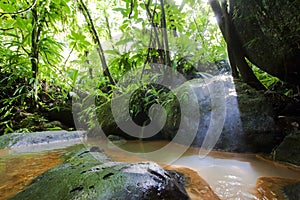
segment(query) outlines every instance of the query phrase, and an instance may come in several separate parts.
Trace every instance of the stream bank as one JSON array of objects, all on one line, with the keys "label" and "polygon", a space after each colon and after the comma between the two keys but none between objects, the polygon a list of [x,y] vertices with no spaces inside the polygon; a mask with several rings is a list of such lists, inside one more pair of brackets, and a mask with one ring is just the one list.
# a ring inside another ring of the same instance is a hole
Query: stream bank
[{"label": "stream bank", "polygon": [[[186,193],[187,193],[191,199],[227,199],[225,195],[235,197],[242,195],[243,199],[250,199],[259,195],[264,195],[268,198],[268,194],[285,195],[295,196],[298,192],[300,176],[299,169],[297,170],[292,167],[288,168],[269,161],[266,162],[259,159],[254,155],[213,152],[204,159],[198,159],[199,148],[189,148],[187,152],[180,158],[170,165],[167,160],[172,158],[172,152],[164,158],[166,162],[158,158],[159,162],[156,160],[151,160],[162,166],[170,177],[169,170],[174,175],[174,170],[178,172],[174,181],[177,180],[182,184],[184,179]],[[45,178],[56,174],[63,173],[64,169],[71,169],[73,164],[74,175],[73,180],[63,184],[71,186],[77,180],[75,187],[70,189],[78,188],[72,195],[80,195],[81,187],[76,187],[81,185],[83,186],[87,183],[91,183],[93,179],[80,179],[81,172],[91,170],[101,174],[102,169],[96,167],[106,165],[110,175],[103,174],[102,180],[110,181],[110,178],[114,179],[112,173],[118,176],[115,172],[124,167],[129,169],[157,169],[160,175],[162,169],[155,164],[144,158],[130,155],[116,150],[114,145],[110,144],[106,144],[102,141],[93,141],[98,147],[89,146],[83,147],[81,143],[76,147],[64,147],[64,142],[60,143],[63,149],[57,150],[53,149],[49,151],[51,143],[44,144],[44,149],[48,149],[46,154],[51,154],[51,152],[57,152],[52,157],[56,155],[64,164],[58,163],[58,167],[53,168],[40,176],[33,178],[38,174],[32,176],[27,184],[34,178],[33,185],[24,190],[23,194],[31,190],[35,189],[43,191]],[[131,151],[146,152],[152,151],[166,145],[167,141],[128,141],[125,143],[118,143],[118,145],[125,149],[127,153]],[[13,147],[9,150],[1,150],[2,152],[9,151],[8,156],[13,152],[14,155],[21,154],[26,155],[20,159],[26,159],[32,149],[36,158],[43,157],[36,150],[39,145],[35,144],[25,148],[20,146]],[[28,170],[26,165],[22,171],[18,170],[14,172],[14,165],[8,165],[11,167],[6,166],[6,173],[10,174],[15,173],[15,177],[22,177]],[[275,177],[275,181],[273,185],[283,185],[280,189],[268,186],[270,181],[258,177],[268,176]],[[152,171],[145,170],[151,180],[157,176],[159,181],[162,177]],[[111,164],[101,164],[101,160],[106,161]],[[268,191],[264,193],[258,194],[254,191]],[[175,149],[178,149],[178,144],[173,144]],[[10,161],[3,159],[4,164]],[[39,167],[34,165],[34,161],[31,168]],[[61,177],[57,177],[56,180],[61,180]],[[2,174],[3,180],[7,179]],[[76,170],[80,176],[76,176]],[[37,182],[41,184],[39,189]],[[280,192],[283,188],[285,193]],[[69,172],[66,176],[70,178]],[[49,157],[44,157],[48,161]],[[151,175],[150,171],[156,175]],[[65,194],[71,195],[67,191]],[[81,154],[82,158],[77,156]],[[1,156],[2,159],[7,156]],[[58,144],[55,148],[59,148]],[[38,148],[42,152],[42,148]],[[15,179],[14,181],[21,181]]]},{"label": "stream bank", "polygon": [[[190,199],[185,187],[185,178],[188,178],[186,183],[195,185],[201,183],[197,188],[200,186],[205,190],[204,199],[218,198],[210,188],[208,184],[193,171],[186,168],[173,168],[164,169],[155,163],[147,161],[133,162],[114,162],[98,147],[87,148],[82,146],[80,142],[82,139],[82,132],[71,132],[68,138],[64,137],[66,131],[56,131],[54,132],[43,132],[23,134],[21,138],[19,134],[11,134],[10,140],[8,135],[0,137],[0,141],[2,141],[3,146],[9,147],[2,150],[5,156],[3,169],[7,171],[4,176],[1,171],[4,180],[8,179],[0,189],[4,200],[10,197],[14,199],[86,199],[87,197],[104,199],[111,198],[117,199],[121,197],[121,199],[152,199],[158,197],[165,199],[172,199],[176,198],[185,199]],[[8,160],[9,155],[32,162],[32,166],[23,165],[25,174],[28,166],[34,171],[28,171],[29,175],[25,180],[22,174],[19,169],[15,175],[19,180],[13,179],[6,174],[11,174],[10,170],[14,169],[15,162],[9,164],[9,170],[5,164],[6,163],[14,160]],[[39,162],[31,161],[27,157],[45,163],[45,167],[34,166],[35,164],[40,165]],[[55,158],[56,154],[56,162],[49,161]],[[10,185],[9,191],[4,188]],[[14,191],[19,193],[13,196]],[[72,147],[76,143],[80,145]],[[49,155],[44,158],[44,154]],[[78,134],[74,138],[74,134]],[[69,142],[73,140],[73,144]],[[183,174],[189,175],[186,177]]]},{"label": "stream bank", "polygon": [[[300,117],[294,116],[290,116],[282,111],[291,100],[285,96],[276,93],[270,92],[257,91],[241,81],[235,80],[229,75],[218,75],[206,80],[198,79],[194,79],[183,84],[167,94],[163,93],[153,97],[149,92],[145,95],[146,91],[142,88],[136,91],[139,95],[133,95],[129,105],[135,103],[135,107],[140,107],[135,114],[133,108],[129,108],[133,116],[148,116],[150,111],[147,108],[159,101],[167,113],[166,122],[162,129],[154,137],[145,139],[152,140],[167,140],[190,146],[202,148],[212,149],[225,152],[246,153],[263,153],[267,154],[276,161],[282,161],[297,165],[299,165],[299,132]],[[90,137],[97,137],[99,133],[103,133],[108,137],[120,137],[126,140],[138,139],[126,133],[119,127],[129,123],[130,117],[127,113],[126,103],[122,101],[123,95],[115,97],[112,101],[108,101],[100,105],[97,109],[97,118],[101,129]],[[113,116],[112,105],[116,102],[121,105],[118,111],[118,121]],[[139,124],[149,124],[149,117],[145,118],[139,118]],[[160,119],[161,115],[156,113],[155,117]],[[151,99],[152,104],[143,99]],[[199,116],[195,115],[196,111],[199,111]],[[148,105],[144,109],[143,105]]]},{"label": "stream bank", "polygon": [[88,199],[153,199],[157,198],[162,199],[189,199],[184,187],[184,177],[180,174],[174,171],[166,171],[154,163],[150,162],[128,163],[113,162],[111,159],[104,155],[98,147],[94,147],[89,150],[84,148],[69,153],[65,155],[65,163],[51,169],[34,179],[29,187],[19,193],[10,199]]}]

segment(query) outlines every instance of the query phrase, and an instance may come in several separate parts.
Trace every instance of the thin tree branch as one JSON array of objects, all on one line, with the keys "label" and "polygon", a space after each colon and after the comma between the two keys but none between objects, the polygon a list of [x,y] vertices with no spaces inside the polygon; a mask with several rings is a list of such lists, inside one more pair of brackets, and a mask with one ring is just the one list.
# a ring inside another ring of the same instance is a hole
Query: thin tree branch
[{"label": "thin tree branch", "polygon": [[24,13],[29,11],[36,5],[37,1],[38,0],[34,0],[32,4],[27,8],[26,9],[15,12],[4,12],[0,14],[0,18],[1,17],[6,14],[11,15],[15,15]]},{"label": "thin tree branch", "polygon": [[161,7],[162,11],[161,15],[162,31],[163,39],[165,48],[164,49],[166,58],[165,56],[165,64],[170,67],[171,67],[171,62],[170,58],[169,49],[167,30],[166,19],[164,5],[164,0],[160,0]]},{"label": "thin tree branch", "polygon": [[152,37],[153,32],[152,34],[152,28],[150,31],[150,36],[149,43],[147,51],[147,55],[143,65],[142,72],[140,77],[140,81],[142,80],[145,70],[146,65],[149,61],[150,56],[150,52],[151,48],[149,48],[152,42],[153,36]]},{"label": "thin tree branch", "polygon": [[[19,37],[18,40],[18,42],[23,45],[19,45],[27,55],[28,56],[30,56],[31,55],[29,51],[25,49],[24,45],[23,47],[24,35],[22,29],[20,29],[21,36],[22,42],[19,41]],[[16,29],[16,33],[17,35],[17,31]]]},{"label": "thin tree branch", "polygon": [[66,65],[73,51],[74,50],[77,43],[75,42],[73,46],[66,59],[63,65],[64,67]]},{"label": "thin tree branch", "polygon": [[130,12],[128,16],[129,20],[130,19],[133,12],[133,11],[135,4],[135,0],[131,0],[130,3]]},{"label": "thin tree branch", "polygon": [[32,26],[33,28],[31,34],[31,54],[30,52],[31,59],[31,63],[32,67],[31,71],[33,72],[33,78],[35,78],[37,77],[38,69],[39,51],[38,46],[39,34],[38,29],[39,31],[38,22],[38,14],[36,9],[33,9],[32,12]]},{"label": "thin tree branch", "polygon": [[77,0],[78,3],[85,17],[88,24],[93,37],[93,39],[98,46],[97,51],[101,61],[102,66],[104,73],[104,75],[108,77],[111,84],[114,85],[116,84],[109,71],[109,69],[107,65],[106,60],[102,46],[97,31],[95,27],[91,16],[88,10],[88,9],[84,3],[83,0]]},{"label": "thin tree branch", "polygon": [[[145,7],[148,15],[148,17],[150,22],[152,27],[153,27],[156,41],[157,41],[158,47],[160,49],[162,49],[162,46],[159,39],[157,29],[156,30],[157,26],[155,26],[154,21],[154,16],[151,14],[150,9],[150,0],[149,0],[147,4],[146,4],[144,0]],[[152,12],[155,12],[155,8],[154,11]]]},{"label": "thin tree branch", "polygon": [[113,43],[113,41],[111,29],[109,22],[108,15],[107,17],[107,13],[108,12],[104,11],[104,15],[106,23],[106,27],[108,31],[108,36],[110,41],[112,45],[112,48],[115,49],[115,47]]},{"label": "thin tree branch", "polygon": [[[0,30],[5,32],[6,31],[12,30],[16,28],[11,27],[13,28],[0,28]],[[0,17],[1,17],[1,16],[0,15]]]},{"label": "thin tree branch", "polygon": [[[157,44],[157,51],[160,57],[157,58],[161,58],[164,62],[163,44],[160,41],[158,32],[156,23],[155,25],[154,22],[154,16],[156,13],[156,3],[153,10],[153,14],[151,14],[150,10],[150,6],[151,0],[148,0],[147,5],[144,0],[144,2],[147,13],[148,18],[154,31],[155,40],[152,40],[152,47],[151,49],[155,49],[156,47],[156,42]],[[160,62],[162,61],[154,60],[158,57],[152,57],[152,59],[154,63]],[[150,48],[150,46],[148,47]]]}]

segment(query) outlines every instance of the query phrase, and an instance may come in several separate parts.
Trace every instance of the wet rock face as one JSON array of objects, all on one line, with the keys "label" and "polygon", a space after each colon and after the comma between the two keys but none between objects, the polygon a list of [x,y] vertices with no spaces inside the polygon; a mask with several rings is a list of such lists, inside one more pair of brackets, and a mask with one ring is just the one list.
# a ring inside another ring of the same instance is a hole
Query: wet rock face
[{"label": "wet rock face", "polygon": [[300,180],[298,179],[290,179],[275,177],[260,177],[257,179],[256,188],[256,195],[258,199],[283,199],[296,200],[300,199]]},{"label": "wet rock face", "polygon": [[299,155],[300,149],[300,132],[296,132],[298,133],[294,133],[287,136],[283,141],[276,149],[273,155],[275,160],[280,161],[286,162],[300,166],[300,153]]},{"label": "wet rock face", "polygon": [[296,182],[298,183],[291,184],[284,187],[284,189],[283,189],[285,194],[288,198],[289,199],[293,200],[293,199],[297,200],[295,199],[300,199],[300,181]]},{"label": "wet rock face", "polygon": [[300,70],[299,66],[300,62],[300,51],[299,47],[300,41],[300,31],[298,27],[300,26],[300,14],[299,16],[300,5],[299,1],[291,0],[276,0],[272,1],[264,0],[259,0],[254,2],[250,0],[231,0],[230,3],[233,8],[234,24],[242,43],[251,62],[267,72],[281,79],[294,83],[300,83]]},{"label": "wet rock face", "polygon": [[29,146],[37,144],[45,144],[57,142],[70,141],[75,140],[79,140],[83,137],[84,133],[85,132],[79,131],[70,131],[72,132],[66,131],[45,131],[43,132],[21,133],[13,133],[4,135],[0,137],[0,149],[3,148],[7,148],[23,146]]},{"label": "wet rock face", "polygon": [[[163,104],[165,110],[168,114],[166,122],[163,128],[157,135],[157,139],[166,139],[183,144],[206,148],[212,146],[217,150],[233,152],[247,152],[251,153],[262,152],[268,153],[283,140],[284,135],[277,129],[274,119],[275,116],[272,104],[268,101],[263,92],[257,91],[242,82],[233,82],[232,77],[228,75],[219,75],[209,79],[194,79],[185,83],[179,87],[170,92]],[[133,139],[127,134],[118,130],[118,126],[115,122],[107,103],[102,105],[98,114],[98,119],[101,125],[102,130],[107,134],[111,133],[129,139]],[[180,101],[173,101],[175,95]],[[208,141],[203,147],[202,145],[205,140]],[[122,122],[126,123],[125,115]],[[195,111],[199,110],[199,116]]]},{"label": "wet rock face", "polygon": [[81,150],[66,156],[67,163],[51,169],[35,179],[29,187],[16,195],[11,199],[100,199],[185,199],[189,199],[184,187],[184,179],[182,175],[172,171],[166,171],[156,164],[151,162],[129,163],[125,163],[111,162],[109,158],[94,148],[92,153],[88,150]]},{"label": "wet rock face", "polygon": [[[193,90],[197,95],[198,99],[188,100],[191,101],[198,101],[200,112],[200,118],[197,119],[181,117],[181,123],[198,125],[198,130],[192,145],[199,147],[207,147],[211,146],[218,150],[234,152],[269,152],[282,141],[283,137],[277,129],[273,118],[274,114],[272,106],[267,100],[262,92],[257,91],[245,84],[240,82],[234,82],[230,76],[221,75],[223,76],[217,76],[205,82],[198,80],[194,80],[178,88],[178,90],[190,91]],[[170,120],[164,130],[167,138],[174,138],[177,133]],[[178,118],[179,113],[174,112],[171,109],[166,112],[173,112],[174,118]],[[185,142],[184,138],[179,138],[177,142],[181,143]],[[192,113],[197,108],[190,108]],[[185,134],[191,134],[187,130]],[[220,138],[218,134],[220,132]],[[216,143],[214,146],[214,140]]]}]

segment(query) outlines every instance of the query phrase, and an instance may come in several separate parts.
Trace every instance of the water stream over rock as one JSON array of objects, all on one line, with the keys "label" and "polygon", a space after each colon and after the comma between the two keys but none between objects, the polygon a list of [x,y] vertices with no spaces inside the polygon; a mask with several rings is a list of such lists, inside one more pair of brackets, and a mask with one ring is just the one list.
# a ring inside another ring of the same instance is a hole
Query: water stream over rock
[{"label": "water stream over rock", "polygon": [[[205,158],[199,157],[199,148],[189,148],[187,152],[181,157],[173,162],[172,165],[177,165],[190,168],[196,171],[210,186],[220,199],[228,200],[229,199],[258,199],[257,195],[256,186],[257,179],[261,177],[277,177],[291,179],[296,179],[300,182],[300,169],[283,165],[263,159],[254,154],[242,154],[211,151]],[[161,141],[159,142],[129,142],[120,146],[128,151],[145,152],[160,148],[169,142]],[[169,162],[174,154],[172,151],[164,153],[163,158],[153,158],[154,161],[163,162]],[[124,158],[128,160],[125,155],[112,157],[117,160],[123,161]],[[181,145],[174,144],[174,151]],[[106,153],[110,156],[110,151]]]},{"label": "water stream over rock", "polygon": [[[171,167],[177,165],[190,168],[196,171],[210,186],[220,199],[261,199],[257,197],[256,184],[258,178],[263,177],[273,177],[295,179],[300,180],[300,170],[292,167],[288,167],[258,158],[253,154],[238,154],[230,153],[212,152],[204,158],[200,159],[198,155],[200,149],[194,148],[189,148],[187,152],[180,158],[174,158],[175,153],[171,151],[158,158],[151,158],[151,161],[155,161],[168,166],[171,162]],[[0,199],[6,199],[12,196],[17,192],[25,188],[33,178],[42,173],[48,169],[60,164],[62,162],[61,155],[65,152],[69,151],[74,148],[62,144],[60,150],[57,142],[56,147],[50,148],[47,145],[39,146],[39,152],[36,152],[37,146],[33,146],[30,152],[30,147],[26,147],[26,151],[16,148],[0,150],[0,157],[1,161],[0,168]],[[145,142],[137,141],[126,142],[118,145],[126,151],[119,152],[114,144],[102,142],[103,146],[99,147],[104,149],[106,154],[111,157],[114,161],[129,162],[141,161],[149,158],[139,157],[135,154],[130,154],[127,152],[151,152],[170,143],[166,141]],[[171,144],[174,151],[181,146],[177,144]],[[189,193],[192,199],[198,199],[197,195],[193,196]],[[196,188],[190,188],[188,191],[196,190]],[[260,187],[263,188],[263,182],[260,182]],[[194,185],[189,187],[196,187]],[[100,144],[99,142],[94,142]]]}]

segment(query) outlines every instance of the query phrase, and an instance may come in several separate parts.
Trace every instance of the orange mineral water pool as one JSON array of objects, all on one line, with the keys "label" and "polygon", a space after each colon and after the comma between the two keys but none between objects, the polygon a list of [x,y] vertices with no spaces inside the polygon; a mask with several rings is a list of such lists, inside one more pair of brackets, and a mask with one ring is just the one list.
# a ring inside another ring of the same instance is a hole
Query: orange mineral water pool
[{"label": "orange mineral water pool", "polygon": [[[149,152],[154,152],[170,143],[166,141],[154,141],[148,142],[136,141],[132,141],[116,145],[110,143],[94,141],[71,147],[61,146],[59,145],[54,148],[47,149],[34,147],[34,151],[28,146],[26,150],[14,149],[8,149],[0,150],[0,199],[7,199],[30,184],[31,180],[48,169],[60,164],[62,161],[61,155],[66,152],[79,147],[96,145],[105,150],[107,154],[117,161],[129,162],[147,160],[162,163],[166,165],[183,166],[194,170],[207,182],[220,199],[260,199],[256,193],[256,187],[257,179],[261,177],[273,177],[293,179],[300,179],[300,171],[298,168],[285,166],[259,158],[253,154],[236,154],[230,153],[210,152],[206,157],[202,158],[198,156],[199,149],[193,148],[188,148],[186,152],[179,157],[176,151],[183,146],[176,144],[171,144],[170,152],[165,152],[161,155],[153,154],[149,158],[146,154]],[[197,197],[192,198],[197,200]]]}]

